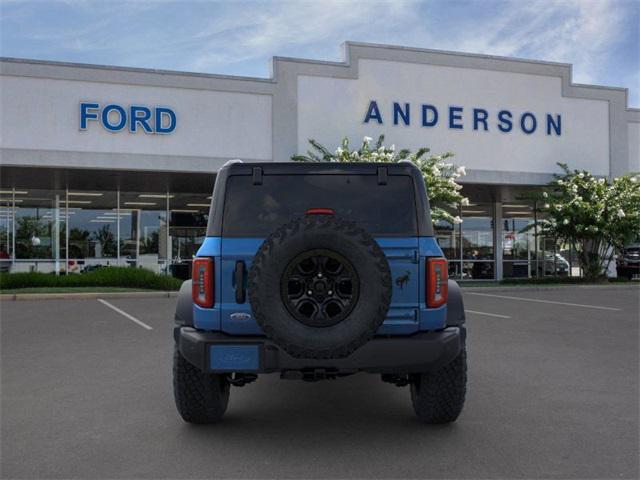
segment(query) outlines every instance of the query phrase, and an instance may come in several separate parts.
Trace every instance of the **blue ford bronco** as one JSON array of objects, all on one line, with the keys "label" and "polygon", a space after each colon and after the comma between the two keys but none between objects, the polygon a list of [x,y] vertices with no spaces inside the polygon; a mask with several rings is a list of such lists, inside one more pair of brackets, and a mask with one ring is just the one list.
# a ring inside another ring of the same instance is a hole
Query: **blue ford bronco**
[{"label": "blue ford bronco", "polygon": [[243,163],[238,161],[225,165],[217,175],[211,203],[206,238],[192,264],[192,280],[185,282],[180,290],[175,318],[174,391],[178,412],[187,423],[214,423],[222,418],[227,408],[231,386],[242,386],[267,373],[279,373],[281,378],[311,381],[336,378],[360,372],[380,374],[383,381],[400,386],[410,386],[412,403],[417,416],[426,423],[454,422],[463,408],[466,389],[465,313],[459,285],[448,279],[448,265],[434,237],[427,194],[420,171],[412,163]]}]

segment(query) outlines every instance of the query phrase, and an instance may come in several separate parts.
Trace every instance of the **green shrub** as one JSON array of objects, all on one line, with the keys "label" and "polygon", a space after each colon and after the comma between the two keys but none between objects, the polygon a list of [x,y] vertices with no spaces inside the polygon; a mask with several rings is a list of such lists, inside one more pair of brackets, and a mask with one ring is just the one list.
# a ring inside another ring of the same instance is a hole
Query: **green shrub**
[{"label": "green shrub", "polygon": [[179,289],[183,281],[169,276],[157,274],[149,270],[127,267],[103,267],[90,272],[81,274],[59,275],[32,272],[28,273],[0,273],[0,289],[15,289],[33,287],[120,287],[149,289],[170,291]]}]

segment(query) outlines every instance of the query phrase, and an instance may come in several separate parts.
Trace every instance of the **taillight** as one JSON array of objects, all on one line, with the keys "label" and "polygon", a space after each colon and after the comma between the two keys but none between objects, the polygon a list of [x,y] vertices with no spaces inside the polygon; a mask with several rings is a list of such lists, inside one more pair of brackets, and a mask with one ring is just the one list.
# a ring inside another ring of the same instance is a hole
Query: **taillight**
[{"label": "taillight", "polygon": [[427,258],[426,287],[426,296],[427,306],[432,308],[439,307],[447,302],[448,292],[448,264],[446,259],[442,258]]},{"label": "taillight", "polygon": [[212,258],[194,258],[192,265],[192,296],[193,302],[201,307],[210,308],[214,306],[214,262]]}]

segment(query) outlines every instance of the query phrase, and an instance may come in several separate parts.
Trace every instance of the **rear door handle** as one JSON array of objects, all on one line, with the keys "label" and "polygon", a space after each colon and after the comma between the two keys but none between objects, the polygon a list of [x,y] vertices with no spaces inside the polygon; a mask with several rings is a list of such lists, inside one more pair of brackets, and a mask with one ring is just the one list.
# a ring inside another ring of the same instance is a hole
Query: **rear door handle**
[{"label": "rear door handle", "polygon": [[234,274],[235,291],[235,295],[236,303],[241,304],[245,303],[246,299],[245,280],[246,269],[244,261],[239,260],[236,263]]}]

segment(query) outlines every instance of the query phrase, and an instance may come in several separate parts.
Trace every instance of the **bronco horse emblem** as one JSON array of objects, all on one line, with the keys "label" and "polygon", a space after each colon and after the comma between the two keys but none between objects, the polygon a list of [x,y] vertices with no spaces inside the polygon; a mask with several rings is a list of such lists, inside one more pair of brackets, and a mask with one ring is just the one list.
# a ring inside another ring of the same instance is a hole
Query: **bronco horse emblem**
[{"label": "bronco horse emblem", "polygon": [[403,289],[403,286],[409,281],[410,277],[410,272],[406,270],[405,275],[396,278],[395,282],[397,286],[401,289]]}]

